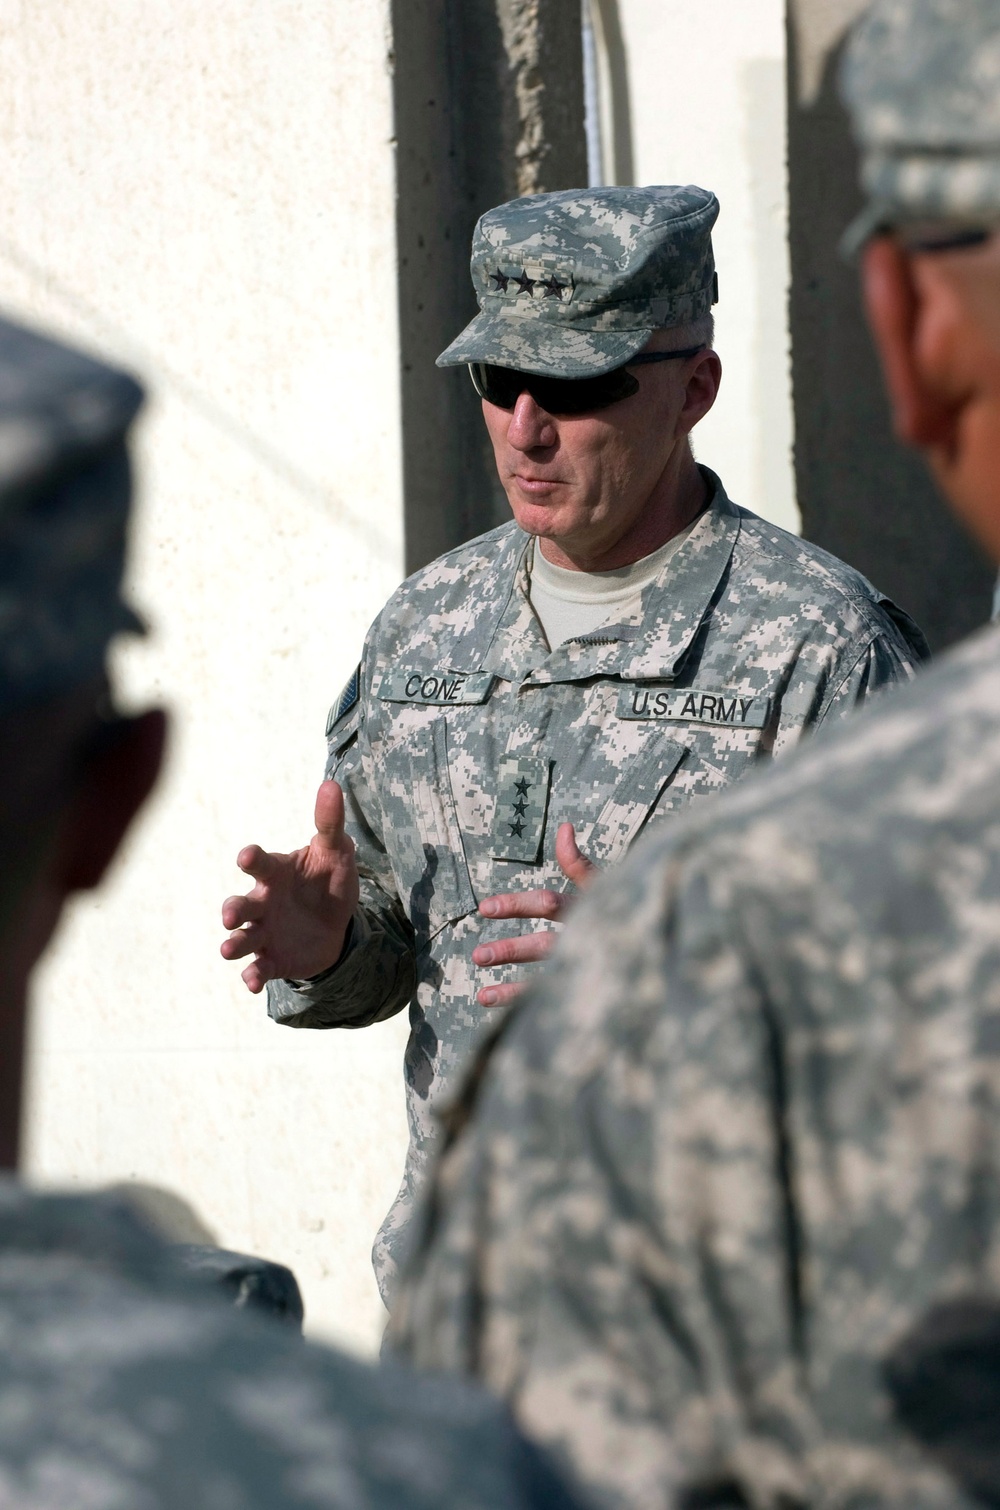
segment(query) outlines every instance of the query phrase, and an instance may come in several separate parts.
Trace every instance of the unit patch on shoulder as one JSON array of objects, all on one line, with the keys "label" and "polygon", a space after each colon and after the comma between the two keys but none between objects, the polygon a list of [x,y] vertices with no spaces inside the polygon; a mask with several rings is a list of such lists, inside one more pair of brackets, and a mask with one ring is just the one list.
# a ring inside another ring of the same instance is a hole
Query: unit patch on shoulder
[{"label": "unit patch on shoulder", "polygon": [[545,823],[551,766],[549,761],[537,758],[504,757],[499,763],[497,793],[492,852],[494,857],[534,864],[538,860]]},{"label": "unit patch on shoulder", "polygon": [[326,736],[329,737],[336,725],[357,703],[360,693],[360,679],[361,669],[360,662],[343,689],[339,697],[330,708],[326,725]]},{"label": "unit patch on shoulder", "polygon": [[768,697],[741,694],[719,689],[714,691],[692,688],[678,690],[656,685],[635,684],[621,688],[618,715],[624,719],[657,719],[675,722],[689,722],[722,726],[759,729],[765,726],[770,705]]}]

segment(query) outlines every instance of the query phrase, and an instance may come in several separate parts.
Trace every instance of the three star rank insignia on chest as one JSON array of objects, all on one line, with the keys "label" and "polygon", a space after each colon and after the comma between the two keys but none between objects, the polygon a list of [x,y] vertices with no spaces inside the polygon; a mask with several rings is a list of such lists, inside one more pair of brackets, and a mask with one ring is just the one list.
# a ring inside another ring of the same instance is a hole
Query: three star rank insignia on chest
[{"label": "three star rank insignia on chest", "polygon": [[492,854],[496,858],[532,863],[538,862],[544,829],[549,789],[550,762],[539,758],[521,757],[504,757],[499,764]]}]

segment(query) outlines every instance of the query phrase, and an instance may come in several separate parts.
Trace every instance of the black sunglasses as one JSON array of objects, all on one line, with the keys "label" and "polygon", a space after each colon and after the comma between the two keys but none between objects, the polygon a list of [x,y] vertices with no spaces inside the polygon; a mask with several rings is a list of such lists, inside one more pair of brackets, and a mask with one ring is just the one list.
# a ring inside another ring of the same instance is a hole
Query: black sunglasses
[{"label": "black sunglasses", "polygon": [[527,391],[541,408],[551,415],[571,415],[600,410],[631,396],[639,390],[639,381],[626,369],[635,365],[688,358],[705,349],[700,345],[676,351],[641,353],[619,368],[593,378],[569,379],[547,377],[487,363],[469,363],[469,369],[476,392],[489,404],[512,411],[521,392]]},{"label": "black sunglasses", "polygon": [[891,229],[904,251],[916,253],[932,253],[966,249],[983,245],[990,240],[997,228],[993,225],[945,221],[939,222],[904,224]]}]

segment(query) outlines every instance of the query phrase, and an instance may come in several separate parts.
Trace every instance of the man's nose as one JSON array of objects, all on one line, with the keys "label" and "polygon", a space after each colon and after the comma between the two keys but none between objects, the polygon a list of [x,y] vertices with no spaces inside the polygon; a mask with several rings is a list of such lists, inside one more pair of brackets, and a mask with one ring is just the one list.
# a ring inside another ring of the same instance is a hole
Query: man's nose
[{"label": "man's nose", "polygon": [[551,416],[539,406],[530,393],[525,390],[517,398],[508,430],[507,439],[515,448],[523,451],[552,446],[556,439],[556,428]]}]

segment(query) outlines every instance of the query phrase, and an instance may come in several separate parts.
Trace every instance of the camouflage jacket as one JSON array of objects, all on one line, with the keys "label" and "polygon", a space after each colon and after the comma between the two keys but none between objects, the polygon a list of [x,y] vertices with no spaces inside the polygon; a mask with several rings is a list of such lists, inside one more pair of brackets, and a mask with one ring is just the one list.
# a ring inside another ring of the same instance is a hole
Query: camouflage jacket
[{"label": "camouflage jacket", "polygon": [[[521,1421],[571,1460],[600,1505],[635,1510],[695,1503],[846,1510],[954,1510],[969,1503],[894,1423],[881,1367],[891,1348],[942,1298],[999,1293],[1000,1245],[1000,630],[990,629],[846,728],[658,836],[587,896],[564,932],[543,988],[516,1007],[460,1108],[431,1192],[424,1232],[390,1326],[409,1361],[475,1373],[512,1404]],[[961,1395],[939,1424],[957,1431]]]},{"label": "camouflage jacket", "polygon": [[376,1242],[375,1265],[385,1295],[411,1205],[437,1131],[433,1108],[492,1019],[475,997],[486,979],[515,979],[515,969],[478,973],[469,958],[474,945],[527,930],[524,922],[488,921],[477,914],[478,901],[494,892],[569,886],[553,858],[558,822],[572,819],[583,851],[600,866],[616,865],[640,833],[669,819],[691,800],[715,794],[745,774],[758,758],[796,745],[804,730],[847,712],[884,684],[909,675],[920,654],[920,633],[858,574],[818,549],[732,505],[712,473],[713,498],[694,531],[643,596],[639,612],[550,652],[528,598],[527,537],[512,522],[446,555],[404,583],[372,626],[355,683],[331,713],[329,774],[344,784],[362,874],[363,902],[350,954],[336,970],[305,989],[279,982],[269,988],[269,1011],[279,1022],[306,1027],[362,1026],[410,1006],[411,1031],[405,1065],[411,1143],[402,1190]]},{"label": "camouflage jacket", "polygon": [[448,1380],[415,1380],[408,1371],[391,1367],[375,1370],[287,1334],[283,1325],[253,1318],[202,1292],[172,1269],[169,1250],[140,1227],[127,1208],[108,1198],[33,1196],[5,1181],[0,1184],[0,1504],[20,1510],[411,1510],[541,1510],[574,1504],[539,1453],[522,1441],[502,1411],[475,1388]]}]

